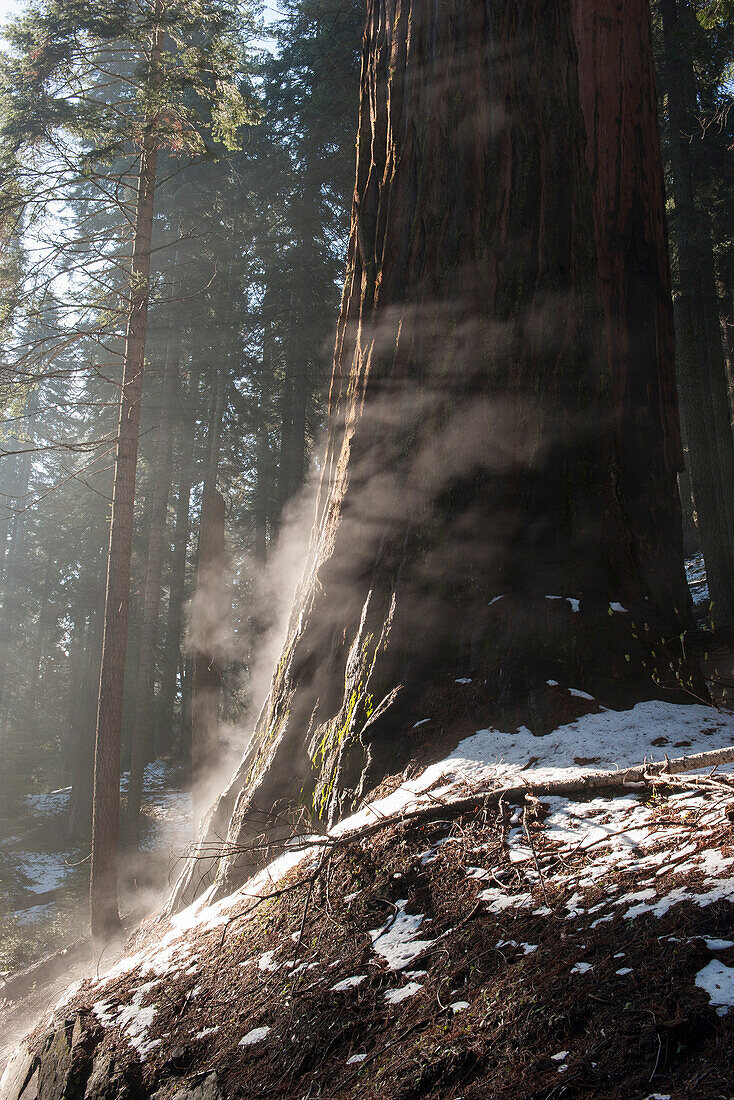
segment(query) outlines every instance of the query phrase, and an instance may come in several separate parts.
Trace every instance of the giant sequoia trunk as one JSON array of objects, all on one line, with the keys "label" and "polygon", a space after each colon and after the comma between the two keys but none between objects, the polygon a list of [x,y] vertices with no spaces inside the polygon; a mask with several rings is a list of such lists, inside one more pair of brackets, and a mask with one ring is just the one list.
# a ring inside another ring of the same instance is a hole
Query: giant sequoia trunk
[{"label": "giant sequoia trunk", "polygon": [[[631,626],[644,620],[652,633],[677,635],[688,606],[678,532],[665,520],[672,543],[653,568],[661,513],[675,504],[676,402],[663,365],[645,358],[642,404],[626,396],[637,380],[615,377],[621,362],[605,343],[604,312],[598,290],[593,210],[570,11],[564,0],[445,0],[369,0],[363,58],[357,174],[348,264],[330,397],[330,431],[310,556],[270,692],[242,766],[208,819],[208,851],[226,834],[227,846],[213,870],[220,892],[231,888],[253,865],[244,848],[274,805],[303,806],[324,822],[348,811],[388,772],[404,767],[416,751],[427,690],[453,692],[455,678],[471,676],[486,688],[484,721],[524,722],[540,734],[550,726],[547,680],[584,688],[610,704],[622,705],[653,692]],[[637,484],[620,456],[625,445],[641,455],[640,432],[654,455],[654,471]],[[202,862],[194,858],[178,884],[173,903],[184,900],[202,879]]]}]

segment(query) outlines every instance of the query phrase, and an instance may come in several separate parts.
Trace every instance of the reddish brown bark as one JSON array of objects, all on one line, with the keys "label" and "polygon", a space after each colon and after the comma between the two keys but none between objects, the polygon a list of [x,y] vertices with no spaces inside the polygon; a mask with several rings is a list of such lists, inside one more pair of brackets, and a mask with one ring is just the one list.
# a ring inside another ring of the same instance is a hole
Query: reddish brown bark
[{"label": "reddish brown bark", "polygon": [[126,832],[129,843],[137,843],[145,767],[151,758],[156,644],[161,596],[163,568],[163,556],[171,478],[170,396],[165,384],[166,371],[164,377],[159,426],[155,455],[155,477],[152,508],[149,525],[148,550],[143,601],[140,645],[135,692],[135,716],[131,746],[131,761],[126,806]]},{"label": "reddish brown bark", "polygon": [[[96,731],[90,884],[91,931],[95,940],[106,941],[121,930],[118,903],[118,881],[120,752],[124,681],[128,634],[131,557],[140,412],[145,354],[149,292],[151,245],[157,157],[157,143],[153,122],[149,122],[144,132],[138,175],[133,251],[111,520],[102,657]],[[150,62],[152,75],[161,65],[162,32],[156,34]]]},{"label": "reddish brown bark", "polygon": [[[626,616],[610,614],[609,600],[619,601],[663,630],[678,630],[683,616],[661,599],[676,591],[679,610],[686,604],[681,561],[667,557],[654,589],[636,561],[635,546],[654,536],[636,532],[620,487],[619,426],[598,290],[593,215],[569,5],[562,0],[445,0],[369,0],[363,58],[356,183],[348,264],[330,396],[330,430],[311,556],[270,693],[242,766],[209,820],[209,843],[228,829],[229,846],[216,871],[224,891],[253,865],[242,850],[274,804],[307,805],[326,821],[353,807],[387,772],[403,768],[416,751],[414,725],[428,690],[468,673],[484,685],[496,719],[546,729],[547,678],[584,688],[612,705],[653,693],[653,686],[624,657],[634,649]],[[671,394],[666,413],[640,417],[666,462],[668,500],[675,492],[674,398]],[[193,860],[174,897],[177,903],[201,877],[202,863]],[[638,522],[654,524],[653,512],[636,509]]]}]

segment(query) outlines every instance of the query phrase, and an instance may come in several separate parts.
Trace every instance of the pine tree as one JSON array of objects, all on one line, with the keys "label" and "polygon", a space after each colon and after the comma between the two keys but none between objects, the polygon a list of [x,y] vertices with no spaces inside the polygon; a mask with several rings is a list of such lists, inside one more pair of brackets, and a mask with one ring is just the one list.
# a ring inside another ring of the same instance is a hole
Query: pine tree
[{"label": "pine tree", "polygon": [[[79,145],[78,174],[91,173],[102,192],[122,182],[104,171],[105,162],[127,155],[132,161],[135,196],[132,220],[130,276],[124,308],[126,326],[112,511],[95,757],[91,906],[93,935],[103,940],[120,928],[117,907],[117,854],[119,819],[119,766],[138,441],[145,358],[157,157],[162,146],[193,157],[207,154],[217,140],[232,147],[237,129],[249,116],[243,96],[233,79],[237,57],[226,19],[236,26],[234,7],[223,2],[194,7],[171,0],[156,0],[133,10],[122,4],[82,4],[75,0],[53,0],[13,25],[11,41],[16,53],[3,72],[3,146],[19,161],[31,147],[38,158],[44,142],[49,149],[61,133],[70,146]],[[26,190],[34,182],[23,172]]]}]

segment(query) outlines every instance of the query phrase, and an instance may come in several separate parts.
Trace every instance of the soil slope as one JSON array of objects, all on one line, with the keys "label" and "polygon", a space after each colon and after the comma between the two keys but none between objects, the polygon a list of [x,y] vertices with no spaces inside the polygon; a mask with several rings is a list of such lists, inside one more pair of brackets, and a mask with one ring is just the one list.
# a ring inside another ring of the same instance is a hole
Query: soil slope
[{"label": "soil slope", "polygon": [[[393,777],[363,811],[326,836],[295,839],[284,856],[231,896],[209,905],[207,893],[180,915],[147,921],[106,976],[78,982],[18,1049],[0,1087],[1,1100],[156,1097],[160,1100],[229,1100],[236,1097],[436,1098],[667,1097],[731,1097],[734,1089],[734,1048],[730,1010],[734,995],[734,777],[707,772],[628,778],[627,766],[648,756],[676,756],[732,745],[733,719],[706,708],[647,703],[623,713],[599,710],[593,709],[546,738],[481,730],[416,778]],[[621,773],[606,786],[568,787],[616,761]]]}]

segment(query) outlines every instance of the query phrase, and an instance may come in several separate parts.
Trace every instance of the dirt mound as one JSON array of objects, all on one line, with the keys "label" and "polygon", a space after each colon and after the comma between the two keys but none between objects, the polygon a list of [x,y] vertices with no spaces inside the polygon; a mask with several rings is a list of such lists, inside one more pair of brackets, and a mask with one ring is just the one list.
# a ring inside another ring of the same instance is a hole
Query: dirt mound
[{"label": "dirt mound", "polygon": [[587,797],[479,796],[459,812],[445,793],[424,795],[420,815],[402,811],[383,823],[363,824],[315,843],[304,841],[234,895],[209,906],[206,898],[168,922],[149,922],[106,977],[71,990],[45,1028],[37,1029],[5,1077],[2,1100],[62,1097],[143,1097],[212,1100],[240,1097],[419,1098],[684,1097],[729,1097],[734,1077],[731,1006],[734,1002],[734,871],[733,794],[726,779],[668,779],[630,790],[622,786]]}]

